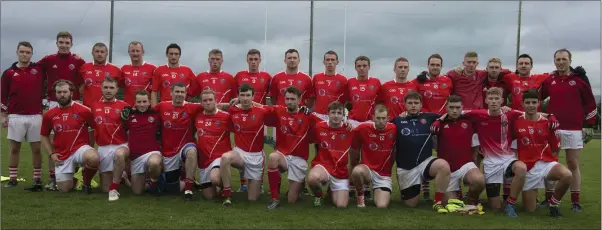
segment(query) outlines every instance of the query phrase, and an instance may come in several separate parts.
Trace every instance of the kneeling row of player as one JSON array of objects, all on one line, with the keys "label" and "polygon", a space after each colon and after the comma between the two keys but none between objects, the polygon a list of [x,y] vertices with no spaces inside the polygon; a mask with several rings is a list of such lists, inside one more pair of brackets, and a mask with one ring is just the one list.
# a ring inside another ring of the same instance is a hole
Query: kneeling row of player
[{"label": "kneeling row of player", "polygon": [[[299,107],[300,91],[292,86],[285,91],[287,108],[276,106],[262,106],[252,102],[253,88],[248,85],[240,86],[237,106],[215,105],[215,94],[209,90],[202,93],[201,104],[185,103],[186,86],[177,84],[171,87],[172,99],[149,109],[148,95],[144,90],[136,94],[136,109],[130,114],[124,113],[125,126],[129,128],[129,152],[126,146],[112,147],[110,151],[101,151],[101,143],[98,153],[86,144],[85,139],[76,134],[89,123],[97,129],[105,120],[95,119],[87,108],[71,101],[72,84],[59,81],[54,86],[60,106],[45,115],[42,133],[46,150],[52,150],[47,137],[52,129],[57,133],[54,142],[55,151],[49,151],[57,164],[57,180],[62,191],[70,191],[73,168],[75,164],[84,165],[84,189],[89,191],[89,182],[98,166],[103,167],[103,162],[110,162],[111,167],[106,166],[104,172],[113,172],[113,182],[109,187],[109,200],[116,200],[120,196],[114,186],[119,183],[127,152],[132,160],[132,184],[135,193],[143,192],[145,178],[149,177],[153,188],[158,188],[157,181],[161,172],[165,172],[162,190],[167,191],[180,191],[180,167],[184,162],[186,173],[184,181],[185,199],[192,199],[192,183],[197,164],[197,147],[194,143],[191,126],[196,126],[199,157],[200,179],[204,186],[203,194],[208,198],[214,197],[220,189],[226,206],[231,205],[230,166],[244,170],[245,178],[250,180],[249,199],[258,199],[264,160],[262,137],[264,125],[276,126],[279,141],[275,152],[269,155],[268,176],[272,198],[268,208],[277,208],[281,172],[289,170],[289,202],[295,202],[305,180],[309,141],[317,143],[318,151],[306,180],[315,195],[314,205],[321,205],[323,183],[329,182],[333,201],[338,208],[347,206],[349,185],[347,164],[351,156],[352,178],[358,190],[364,188],[360,184],[371,183],[375,190],[375,201],[378,207],[387,207],[390,196],[392,158],[397,160],[397,174],[403,200],[410,206],[417,206],[421,179],[435,179],[438,185],[447,184],[449,188],[438,186],[433,207],[437,212],[445,213],[445,192],[458,191],[460,181],[470,184],[471,202],[476,203],[486,181],[488,195],[494,208],[500,208],[499,187],[506,171],[514,174],[513,184],[506,211],[511,216],[516,216],[513,204],[528,174],[526,190],[536,189],[543,180],[560,180],[549,207],[553,215],[558,214],[557,202],[566,191],[571,178],[570,172],[553,160],[551,148],[557,153],[557,144],[541,145],[549,139],[554,139],[553,130],[547,127],[549,121],[534,110],[524,114],[516,111],[502,112],[500,107],[501,93],[496,87],[487,92],[489,111],[470,111],[462,115],[460,97],[450,97],[448,103],[449,117],[437,122],[438,114],[419,113],[423,101],[419,94],[411,93],[404,98],[409,116],[396,118],[387,124],[387,108],[380,105],[375,109],[374,123],[363,124],[355,128],[343,123],[344,106],[334,101],[329,107],[327,120],[319,122],[320,116],[302,111]],[[472,138],[472,123],[495,124],[505,131],[491,135],[477,130],[480,142],[495,147],[500,151],[485,151],[485,173],[484,178],[472,161],[470,146]],[[498,143],[503,139],[510,140],[522,134],[521,130],[506,130],[510,127],[520,127],[509,122],[523,122],[529,131],[519,143],[519,161],[515,160],[514,154],[507,143]],[[439,135],[439,158],[432,158],[430,129],[433,122],[434,131]],[[466,135],[446,135],[445,131],[454,125],[466,130]],[[524,106],[539,102],[536,94],[525,94]],[[447,142],[468,148],[445,148],[447,138],[469,137]],[[73,137],[73,143],[68,145],[59,141],[60,134]],[[234,131],[236,147],[230,149],[229,130]],[[525,204],[534,206],[535,198],[525,193]],[[365,207],[362,192],[358,191],[358,206]],[[446,157],[443,151],[452,149],[459,150]],[[162,129],[161,144],[154,136]],[[72,120],[72,125],[59,123]],[[229,112],[219,111],[217,106]],[[140,151],[144,147],[152,151]],[[456,193],[448,193],[448,199]]]}]

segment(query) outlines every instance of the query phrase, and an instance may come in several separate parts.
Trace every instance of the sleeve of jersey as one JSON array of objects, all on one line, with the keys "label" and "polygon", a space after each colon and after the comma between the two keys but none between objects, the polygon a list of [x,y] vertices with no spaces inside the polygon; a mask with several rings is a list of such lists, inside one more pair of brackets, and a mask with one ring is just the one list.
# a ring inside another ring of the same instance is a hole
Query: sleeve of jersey
[{"label": "sleeve of jersey", "polygon": [[597,109],[595,98],[593,95],[592,89],[587,85],[583,83],[578,86],[580,87],[579,88],[580,94],[584,108],[585,113],[585,119],[589,125],[593,125],[596,121]]},{"label": "sleeve of jersey", "polygon": [[40,135],[45,136],[49,136],[51,132],[52,129],[51,118],[49,113],[45,113],[43,117],[41,126]]},{"label": "sleeve of jersey", "polygon": [[125,78],[124,74],[125,72],[122,67],[120,70],[120,74],[119,75],[115,77],[118,83],[118,87],[121,88],[125,88],[126,84],[125,86]]},{"label": "sleeve of jersey", "polygon": [[551,78],[547,78],[547,79],[543,81],[541,85],[538,87],[538,91],[540,98],[542,101],[546,99],[549,95],[548,88],[548,82],[549,82]]},{"label": "sleeve of jersey", "polygon": [[270,83],[269,89],[270,91],[269,96],[270,94],[270,99],[272,103],[273,104],[277,104],[277,102],[279,94],[277,87],[276,88],[277,82],[276,76],[274,77],[273,77]]},{"label": "sleeve of jersey", "polygon": [[552,152],[558,152],[560,149],[560,143],[559,138],[556,133],[557,130],[552,130],[548,136],[549,136],[548,142],[550,146]]},{"label": "sleeve of jersey", "polygon": [[81,110],[82,112],[83,118],[84,118],[87,124],[91,127],[95,128],[96,121],[95,123],[93,115],[92,112],[93,111],[89,108],[85,107]]},{"label": "sleeve of jersey", "polygon": [[315,98],[315,93],[313,83],[311,77],[307,76],[306,81],[307,87],[306,85],[306,90],[305,94],[307,95],[306,98]]},{"label": "sleeve of jersey", "polygon": [[277,112],[277,110],[280,108],[277,106],[265,106],[261,108],[265,110],[265,119],[264,121],[266,126],[275,127],[277,126],[278,117]]},{"label": "sleeve of jersey", "polygon": [[7,70],[3,72],[1,79],[0,95],[1,111],[3,112],[7,112],[8,101],[8,97],[10,86],[10,80],[7,73],[8,71],[9,73],[8,68]]},{"label": "sleeve of jersey", "polygon": [[153,72],[151,83],[152,88],[152,92],[159,92],[161,88],[160,88],[162,84],[161,83],[161,78],[159,68],[156,68]]},{"label": "sleeve of jersey", "polygon": [[231,100],[237,96],[238,88],[237,82],[235,78],[234,77],[230,75],[230,79],[231,83],[230,86],[231,86],[231,90],[230,94],[231,96],[230,100]]},{"label": "sleeve of jersey", "polygon": [[357,150],[359,150],[361,147],[362,140],[361,139],[360,133],[362,129],[362,126],[358,126],[352,131],[353,135],[353,139],[351,148]]},{"label": "sleeve of jersey", "polygon": [[188,88],[188,96],[193,97],[194,97],[201,94],[202,90],[201,91],[202,87],[200,85],[200,74],[195,76],[194,73],[192,76],[191,74],[190,85]]}]

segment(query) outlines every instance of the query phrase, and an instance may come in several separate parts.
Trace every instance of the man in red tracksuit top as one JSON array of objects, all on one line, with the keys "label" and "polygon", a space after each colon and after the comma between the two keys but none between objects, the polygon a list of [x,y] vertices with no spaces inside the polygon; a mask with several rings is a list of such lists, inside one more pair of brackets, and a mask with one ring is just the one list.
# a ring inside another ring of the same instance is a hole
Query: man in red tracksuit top
[{"label": "man in red tracksuit top", "polygon": [[569,50],[563,49],[555,51],[554,58],[554,62],[557,70],[550,75],[542,84],[539,89],[542,100],[550,96],[547,112],[555,115],[559,121],[560,125],[557,135],[559,135],[561,140],[561,149],[565,149],[568,168],[572,172],[574,179],[570,187],[573,206],[572,211],[579,212],[582,208],[579,201],[581,179],[579,165],[579,154],[583,146],[583,135],[582,131],[584,118],[590,124],[594,123],[596,118],[597,110],[595,99],[593,95],[591,87],[574,72],[570,68],[572,55]]}]

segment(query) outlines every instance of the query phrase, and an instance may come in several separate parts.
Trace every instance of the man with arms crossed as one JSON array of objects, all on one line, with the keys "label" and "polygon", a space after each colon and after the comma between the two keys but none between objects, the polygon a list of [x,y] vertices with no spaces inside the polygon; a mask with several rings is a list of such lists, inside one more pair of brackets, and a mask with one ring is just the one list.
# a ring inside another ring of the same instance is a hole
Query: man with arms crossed
[{"label": "man with arms crossed", "polygon": [[142,43],[138,41],[132,41],[128,46],[128,53],[132,64],[125,64],[121,69],[122,74],[119,79],[120,87],[124,89],[124,101],[134,107],[136,100],[136,94],[137,90],[142,89],[150,92],[151,88],[151,83],[153,74],[156,67],[155,65],[145,62],[143,58],[144,54],[144,47]]},{"label": "man with arms crossed", "polygon": [[[91,193],[91,188],[90,183],[96,172],[100,162],[99,154],[95,149],[88,145],[89,139],[87,129],[89,125],[94,124],[94,119],[92,113],[89,108],[72,101],[72,95],[76,88],[70,81],[60,79],[55,82],[53,86],[57,100],[59,106],[48,110],[43,116],[42,125],[40,133],[42,137],[42,144],[46,151],[50,152],[50,157],[55,163],[56,178],[58,190],[62,192],[67,192],[71,191],[75,184],[73,180],[73,175],[76,166],[83,166],[83,185],[82,190],[86,193]],[[53,129],[55,137],[51,144],[49,136]]]},{"label": "man with arms crossed", "polygon": [[[372,184],[374,191],[374,200],[377,208],[387,208],[390,201],[390,196],[392,189],[391,171],[393,166],[396,135],[396,128],[394,124],[388,123],[389,119],[388,110],[382,103],[375,106],[374,115],[374,123],[364,123],[355,128],[354,139],[352,147],[357,150],[351,152],[356,155],[361,149],[361,163],[356,166],[352,169],[351,178],[358,189],[357,202],[358,207],[364,208],[365,204],[364,200],[365,196],[363,191],[366,185]],[[350,157],[353,159],[360,159],[360,155]]]},{"label": "man with arms crossed", "polygon": [[312,167],[308,174],[307,182],[314,195],[314,206],[318,207],[322,205],[322,186],[330,181],[329,189],[332,194],[332,201],[337,208],[343,208],[347,207],[349,200],[349,179],[348,181],[349,170],[347,166],[354,133],[352,129],[345,127],[343,122],[345,106],[336,100],[328,106],[328,120],[317,123],[312,131],[314,142],[320,146],[315,158],[311,161]]},{"label": "man with arms crossed", "polygon": [[[154,106],[159,102],[168,101],[172,100],[171,92],[172,90],[171,86],[177,83],[180,83],[189,90],[185,93],[189,94],[190,88],[188,87],[197,87],[191,84],[195,82],[195,76],[192,70],[187,66],[180,64],[181,50],[180,46],[174,43],[170,43],[166,49],[166,55],[168,59],[168,64],[159,66],[154,70],[152,81],[151,105]],[[160,93],[160,97],[161,98],[156,94]]]},{"label": "man with arms crossed", "polygon": [[100,159],[99,174],[100,172],[100,181],[102,192],[109,192],[109,201],[114,201],[119,199],[118,189],[129,153],[129,151],[124,124],[121,118],[121,111],[129,105],[123,101],[116,99],[118,83],[114,78],[105,78],[102,83],[102,90],[103,98],[99,101],[93,102],[90,108],[94,117],[95,129],[94,135],[95,139],[98,144],[98,151]]},{"label": "man with arms crossed", "polygon": [[439,116],[439,114],[433,113],[421,113],[422,105],[422,96],[417,92],[411,92],[405,95],[404,100],[407,112],[407,116],[399,116],[394,118],[392,122],[396,127],[397,136],[396,143],[396,152],[397,176],[398,181],[401,191],[401,198],[405,204],[411,207],[416,207],[419,202],[419,197],[421,186],[421,181],[427,181],[435,179],[437,185],[437,189],[435,194],[433,208],[437,213],[447,213],[448,211],[444,206],[445,192],[449,184],[450,178],[450,169],[449,165],[445,160],[431,156],[433,145],[431,135],[430,126]]},{"label": "man with arms crossed", "polygon": [[149,191],[157,193],[158,189],[157,182],[163,167],[163,158],[161,154],[161,137],[160,133],[162,123],[160,114],[156,111],[150,108],[150,96],[149,92],[143,89],[138,89],[135,94],[135,110],[127,108],[122,111],[121,119],[124,119],[124,128],[128,132],[128,146],[130,151],[129,158],[131,161],[131,186],[134,194],[139,195],[144,192],[147,176],[150,180],[150,186]]},{"label": "man with arms crossed", "polygon": [[232,151],[230,137],[231,117],[229,113],[217,109],[216,101],[216,93],[211,90],[204,90],[201,94],[201,104],[203,108],[202,112],[198,113],[195,119],[195,123],[197,138],[197,144],[199,151],[199,177],[203,194],[206,199],[213,199],[218,193],[218,187],[222,187],[220,169],[221,158],[223,154]]},{"label": "man with arms crossed", "polygon": [[553,217],[560,217],[559,207],[561,199],[569,188],[572,181],[572,173],[564,166],[557,162],[560,144],[550,121],[540,114],[538,112],[540,101],[536,90],[530,90],[524,92],[522,97],[525,114],[521,116],[515,121],[513,133],[518,143],[518,159],[526,164],[528,170],[523,188],[523,202],[525,209],[529,212],[534,212],[537,206],[537,189],[543,189],[545,185],[544,181],[558,181],[555,186],[554,191],[554,195],[548,199],[549,209],[549,214]]},{"label": "man with arms crossed", "polygon": [[473,123],[465,117],[461,117],[462,109],[462,99],[456,95],[452,95],[448,97],[446,105],[447,115],[445,119],[435,121],[432,126],[433,134],[437,136],[437,156],[449,163],[451,173],[449,185],[446,191],[446,199],[461,199],[461,184],[469,184],[468,203],[476,206],[479,202],[479,197],[485,187],[485,180],[484,176],[474,162],[476,162],[477,153],[472,150],[472,138],[475,131]]},{"label": "man with arms crossed", "polygon": [[[41,69],[41,71],[46,81],[46,94],[48,101],[48,107],[51,108],[58,106],[56,95],[53,86],[57,80],[64,79],[72,82],[76,88],[72,95],[73,100],[81,100],[80,97],[79,87],[82,84],[78,76],[78,71],[85,62],[83,59],[76,54],[71,53],[70,49],[72,48],[73,42],[73,37],[69,32],[61,31],[56,35],[56,43],[58,50],[56,54],[51,54],[44,57],[36,63]],[[56,184],[55,175],[55,167],[53,159],[48,160],[50,182],[44,187],[48,190],[56,191],[58,189]],[[53,140],[53,134],[51,131],[50,139]]]},{"label": "man with arms crossed", "polygon": [[3,72],[1,79],[1,105],[2,123],[4,128],[8,128],[7,138],[9,142],[10,155],[9,160],[9,174],[10,180],[4,187],[13,187],[17,185],[18,168],[20,151],[22,142],[26,141],[30,143],[31,147],[33,166],[33,186],[29,189],[32,191],[38,191],[43,189],[41,179],[42,156],[41,155],[40,132],[42,117],[42,102],[44,95],[44,80],[41,69],[37,64],[30,61],[33,54],[33,46],[28,42],[23,41],[18,43],[16,54],[18,58],[17,62],[13,63],[8,69]]},{"label": "man with arms crossed", "polygon": [[550,77],[544,81],[539,89],[541,95],[541,99],[550,98],[549,104],[547,108],[548,112],[556,115],[560,123],[558,134],[562,143],[560,148],[565,150],[567,163],[568,167],[571,171],[574,178],[570,186],[571,192],[571,200],[573,204],[572,211],[577,212],[582,210],[580,203],[580,196],[581,176],[579,166],[579,154],[583,146],[583,134],[582,132],[584,120],[590,125],[595,123],[597,112],[596,102],[591,89],[575,72],[571,71],[572,54],[567,49],[559,49],[554,54],[554,63],[556,67],[556,71],[550,75]]},{"label": "man with arms crossed", "polygon": [[[184,189],[184,197],[186,201],[192,200],[193,196],[192,187],[194,183],[194,175],[198,164],[197,157],[197,147],[194,138],[194,120],[196,116],[201,110],[200,104],[186,102],[187,88],[183,83],[179,82],[171,85],[171,95],[172,101],[163,101],[153,107],[153,110],[158,112],[161,116],[161,121],[163,122],[161,139],[165,182],[163,190],[168,193],[176,193]],[[180,182],[181,170],[185,170],[184,186],[182,187]]]}]

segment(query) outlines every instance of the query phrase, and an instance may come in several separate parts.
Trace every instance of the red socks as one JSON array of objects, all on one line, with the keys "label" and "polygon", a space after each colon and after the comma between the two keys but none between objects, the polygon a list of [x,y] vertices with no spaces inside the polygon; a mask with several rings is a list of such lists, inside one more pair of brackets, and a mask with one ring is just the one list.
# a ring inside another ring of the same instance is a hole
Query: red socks
[{"label": "red socks", "polygon": [[571,200],[573,204],[579,204],[580,202],[580,191],[571,191]]},{"label": "red socks", "polygon": [[119,188],[120,183],[119,182],[115,183],[117,182],[112,182],[112,183],[109,188],[109,191],[114,190],[118,190]]},{"label": "red socks", "polygon": [[184,190],[187,191],[191,191],[193,186],[194,182],[192,179],[187,178],[185,179],[184,180]]},{"label": "red socks", "polygon": [[55,180],[55,172],[54,168],[50,169],[49,170],[49,176],[51,180]]},{"label": "red socks", "polygon": [[247,180],[245,179],[241,179],[240,182],[241,187],[242,185],[246,185],[247,184]]},{"label": "red socks", "polygon": [[508,195],[507,203],[510,205],[515,205],[515,204],[517,200],[515,197],[509,196]]},{"label": "red socks", "polygon": [[443,202],[441,201],[443,200],[445,195],[444,194],[443,192],[435,192],[434,202],[435,204],[439,202]]},{"label": "red socks", "polygon": [[225,198],[230,198],[232,195],[232,191],[231,187],[224,187],[221,193],[221,196]]},{"label": "red socks", "polygon": [[279,200],[278,195],[279,197],[279,193],[280,181],[281,181],[280,176],[279,170],[276,168],[271,168],[269,169],[268,170],[268,180],[270,188],[271,198],[274,200]]}]

